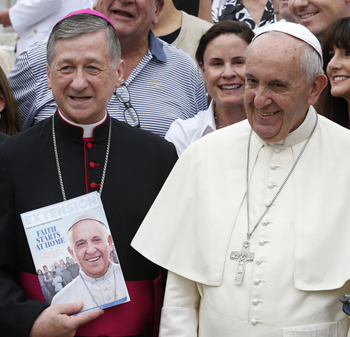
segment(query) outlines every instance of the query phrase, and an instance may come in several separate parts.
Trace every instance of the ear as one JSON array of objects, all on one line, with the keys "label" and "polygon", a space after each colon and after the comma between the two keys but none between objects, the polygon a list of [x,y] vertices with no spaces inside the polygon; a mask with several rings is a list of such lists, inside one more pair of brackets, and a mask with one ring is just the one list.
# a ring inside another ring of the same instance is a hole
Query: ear
[{"label": "ear", "polygon": [[205,70],[205,69],[202,62],[199,62],[199,66],[204,76]]},{"label": "ear", "polygon": [[108,235],[108,241],[109,247],[109,251],[112,251],[112,247],[113,241],[111,235]]},{"label": "ear", "polygon": [[47,87],[50,89],[52,89],[51,74],[50,68],[49,68],[48,64],[46,64],[47,74]]},{"label": "ear", "polygon": [[[156,4],[156,9],[152,22],[153,25],[156,25],[158,23],[159,19],[159,15],[162,10],[164,6],[164,0],[160,0],[159,3]],[[158,1],[156,0],[150,0],[153,1]]]},{"label": "ear", "polygon": [[308,101],[307,101],[309,105],[313,105],[317,102],[320,95],[325,87],[326,87],[327,83],[328,80],[326,76],[322,74],[318,74],[313,81],[312,86],[311,84],[311,89],[309,94]]},{"label": "ear", "polygon": [[6,105],[5,98],[4,94],[1,92],[0,93],[0,112],[3,111]]},{"label": "ear", "polygon": [[68,251],[74,260],[75,260],[75,257],[74,252],[70,247],[69,245],[67,249],[68,249]]},{"label": "ear", "polygon": [[115,86],[115,88],[121,87],[119,86],[122,84],[122,80],[124,75],[125,68],[125,64],[124,60],[120,60],[117,66],[116,70],[117,76]]}]

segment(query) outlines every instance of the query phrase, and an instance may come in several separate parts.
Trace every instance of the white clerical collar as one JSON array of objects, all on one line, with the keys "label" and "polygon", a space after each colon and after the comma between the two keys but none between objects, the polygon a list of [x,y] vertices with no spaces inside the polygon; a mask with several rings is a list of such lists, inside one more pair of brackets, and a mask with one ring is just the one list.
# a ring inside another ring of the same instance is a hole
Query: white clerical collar
[{"label": "white clerical collar", "polygon": [[84,280],[85,280],[92,283],[99,281],[105,280],[113,276],[113,267],[111,263],[109,261],[109,266],[107,272],[102,276],[98,278],[93,278],[86,275],[82,269],[80,269],[80,273]]},{"label": "white clerical collar", "polygon": [[94,128],[104,123],[107,117],[107,110],[105,113],[104,117],[99,121],[95,123],[91,124],[81,124],[75,123],[69,120],[61,113],[59,109],[58,108],[58,112],[61,118],[66,122],[71,125],[82,128],[83,130],[83,138],[92,138],[93,136],[93,132]]},{"label": "white clerical collar", "polygon": [[313,128],[316,121],[316,113],[315,109],[311,106],[310,106],[305,118],[303,122],[297,129],[290,133],[288,135],[285,139],[279,142],[273,143],[269,143],[264,141],[259,137],[256,135],[259,140],[261,143],[271,145],[269,146],[277,145],[292,146],[301,142],[307,139],[309,136]]}]

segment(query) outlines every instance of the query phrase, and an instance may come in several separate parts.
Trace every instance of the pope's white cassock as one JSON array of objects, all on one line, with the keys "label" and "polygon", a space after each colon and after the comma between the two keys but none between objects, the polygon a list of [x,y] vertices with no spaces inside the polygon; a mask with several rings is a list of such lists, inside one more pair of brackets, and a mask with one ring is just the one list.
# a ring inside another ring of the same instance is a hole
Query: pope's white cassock
[{"label": "pope's white cassock", "polygon": [[[248,120],[205,136],[186,150],[176,165],[134,239],[131,245],[152,261],[169,270],[167,287],[162,315],[160,336],[245,337],[348,337],[349,318],[343,313],[339,300],[345,292],[349,292],[350,262],[350,131],[318,115],[317,127],[300,160],[285,186],[253,234],[250,240],[250,252],[255,253],[254,261],[247,263],[245,273],[241,284],[234,284],[238,262],[230,258],[231,252],[240,251],[247,234],[247,210],[246,191],[247,147],[250,130]],[[250,232],[285,179],[315,125],[317,118],[314,108],[310,107],[303,124],[283,141],[277,144],[268,144],[252,133],[250,149],[249,181],[250,207]]]},{"label": "pope's white cassock", "polygon": [[111,263],[106,273],[101,278],[94,278],[87,276],[80,268],[79,276],[77,277],[53,297],[52,304],[71,303],[78,301],[84,301],[84,306],[82,311],[117,301],[121,303],[128,301],[129,297],[121,270],[120,265]]}]

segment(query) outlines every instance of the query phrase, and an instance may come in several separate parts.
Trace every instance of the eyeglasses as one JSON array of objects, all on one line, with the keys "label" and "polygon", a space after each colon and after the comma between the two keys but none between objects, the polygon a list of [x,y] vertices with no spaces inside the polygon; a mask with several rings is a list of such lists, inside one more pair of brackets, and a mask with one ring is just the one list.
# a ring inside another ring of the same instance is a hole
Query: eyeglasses
[{"label": "eyeglasses", "polygon": [[116,88],[114,91],[114,93],[120,102],[124,104],[125,108],[124,113],[124,118],[126,122],[130,125],[134,127],[140,127],[140,122],[139,117],[134,107],[132,106],[130,93],[125,83],[122,83],[120,87]]},{"label": "eyeglasses", "polygon": [[350,306],[349,308],[350,302],[350,296],[349,294],[345,294],[342,299],[339,300],[343,303],[343,311],[348,315],[350,315]]}]

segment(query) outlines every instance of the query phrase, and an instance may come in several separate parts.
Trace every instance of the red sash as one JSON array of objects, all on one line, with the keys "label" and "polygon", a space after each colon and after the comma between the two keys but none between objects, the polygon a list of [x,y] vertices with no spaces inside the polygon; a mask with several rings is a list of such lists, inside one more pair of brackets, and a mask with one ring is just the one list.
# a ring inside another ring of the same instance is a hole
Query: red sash
[{"label": "red sash", "polygon": [[[161,275],[153,281],[132,281],[126,282],[127,287],[130,297],[130,302],[115,306],[104,310],[104,314],[95,320],[88,323],[82,326],[77,330],[76,335],[84,337],[87,336],[98,336],[103,335],[112,337],[129,336],[138,335],[153,330],[154,337],[158,336],[158,332],[160,319],[160,314],[162,303]],[[38,278],[38,276],[20,271],[19,275],[18,284],[24,289],[24,293],[27,298],[44,302],[44,298]]]}]

